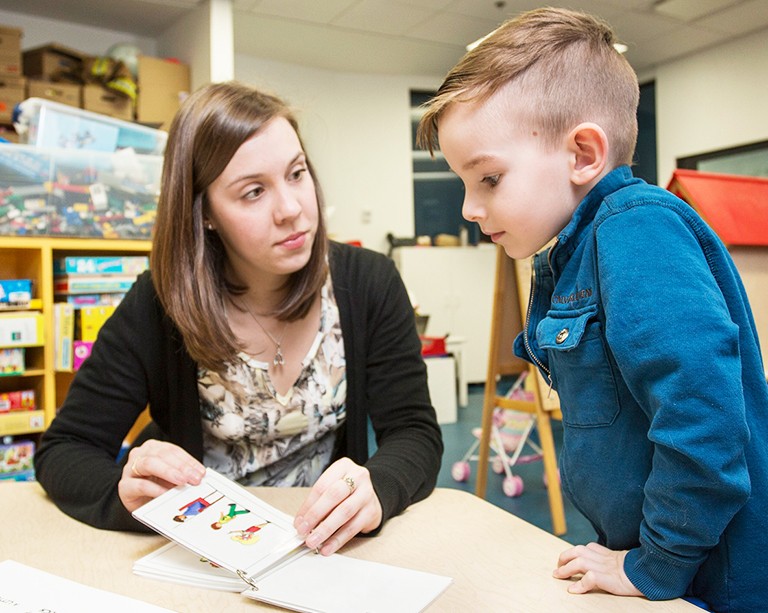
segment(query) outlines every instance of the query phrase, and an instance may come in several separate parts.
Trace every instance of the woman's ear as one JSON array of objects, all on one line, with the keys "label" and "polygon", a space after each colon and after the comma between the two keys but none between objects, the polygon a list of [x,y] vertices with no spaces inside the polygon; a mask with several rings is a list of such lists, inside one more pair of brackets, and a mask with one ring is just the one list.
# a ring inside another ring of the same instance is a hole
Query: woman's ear
[{"label": "woman's ear", "polygon": [[603,175],[608,161],[608,139],[603,129],[595,123],[581,123],[568,134],[568,145],[572,155],[570,182],[580,186],[586,185]]}]

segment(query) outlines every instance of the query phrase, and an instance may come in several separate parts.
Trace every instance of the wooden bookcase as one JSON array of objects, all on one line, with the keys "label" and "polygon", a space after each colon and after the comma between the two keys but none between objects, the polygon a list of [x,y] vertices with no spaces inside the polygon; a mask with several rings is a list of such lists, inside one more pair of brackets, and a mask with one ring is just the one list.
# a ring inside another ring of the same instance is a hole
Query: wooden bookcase
[{"label": "wooden bookcase", "polygon": [[0,436],[34,435],[43,431],[50,424],[63,400],[73,377],[72,372],[55,372],[54,367],[54,289],[53,260],[60,257],[82,255],[145,255],[150,253],[151,241],[142,240],[98,239],[46,237],[0,237],[0,279],[31,279],[33,283],[33,300],[29,309],[43,313],[43,342],[39,346],[25,347],[25,372],[20,375],[0,376],[0,393],[20,389],[35,389],[38,410],[0,413]]}]

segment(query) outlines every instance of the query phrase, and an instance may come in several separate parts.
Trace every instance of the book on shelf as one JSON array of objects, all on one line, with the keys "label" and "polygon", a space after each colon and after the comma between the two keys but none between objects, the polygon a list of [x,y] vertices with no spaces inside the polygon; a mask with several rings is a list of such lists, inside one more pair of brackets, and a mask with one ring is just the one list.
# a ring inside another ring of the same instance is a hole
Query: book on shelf
[{"label": "book on shelf", "polygon": [[137,276],[149,268],[149,256],[69,256],[55,259],[53,265],[55,275],[67,274],[79,274],[83,275],[106,274],[128,274]]},{"label": "book on shelf", "polygon": [[240,592],[244,596],[291,610],[336,613],[367,611],[397,611],[403,613],[422,611],[450,585],[452,579],[440,575],[353,558],[340,554],[322,556],[307,548],[293,527],[292,518],[258,498],[243,487],[208,468],[205,476],[198,486],[187,485],[176,487],[133,512],[133,516],[172,541],[134,563],[134,573],[143,576],[206,588]]},{"label": "book on shelf", "polygon": [[136,280],[136,275],[128,274],[96,274],[92,275],[56,275],[54,278],[54,292],[57,294],[84,294],[107,293],[124,293],[128,291]]},{"label": "book on shelf", "polygon": [[58,371],[67,371],[72,369],[73,365],[73,346],[75,323],[74,312],[74,308],[71,304],[65,303],[54,303],[54,369]]},{"label": "book on shelf", "polygon": [[80,294],[57,294],[54,299],[58,302],[67,302],[73,305],[74,309],[80,309],[84,307],[95,306],[117,306],[125,296],[124,292],[116,293],[102,293]]}]

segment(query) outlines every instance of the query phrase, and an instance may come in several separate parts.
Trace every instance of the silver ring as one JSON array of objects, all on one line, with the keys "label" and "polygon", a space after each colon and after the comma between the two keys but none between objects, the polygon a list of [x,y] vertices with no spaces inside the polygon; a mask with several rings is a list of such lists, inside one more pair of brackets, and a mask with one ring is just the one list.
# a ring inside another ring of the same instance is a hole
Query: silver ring
[{"label": "silver ring", "polygon": [[348,487],[349,489],[349,495],[350,495],[355,492],[356,486],[355,482],[353,478],[349,476],[346,476],[342,478],[342,479]]},{"label": "silver ring", "polygon": [[134,476],[139,478],[143,478],[146,476],[139,472],[139,471],[137,467],[138,464],[141,459],[141,457],[140,457],[133,461],[131,468],[131,471]]}]

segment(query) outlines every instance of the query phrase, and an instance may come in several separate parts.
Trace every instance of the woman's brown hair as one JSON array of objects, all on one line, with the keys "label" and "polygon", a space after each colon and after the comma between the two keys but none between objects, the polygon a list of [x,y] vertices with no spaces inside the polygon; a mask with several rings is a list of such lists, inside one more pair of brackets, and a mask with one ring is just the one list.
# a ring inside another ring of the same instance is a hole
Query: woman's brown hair
[{"label": "woman's brown hair", "polygon": [[[219,371],[242,350],[227,322],[225,307],[226,294],[240,294],[248,289],[225,277],[225,249],[217,234],[205,229],[204,220],[207,210],[207,189],[222,172],[240,146],[272,119],[282,117],[290,123],[300,138],[297,120],[285,102],[277,97],[236,82],[223,82],[202,87],[186,100],[172,122],[165,154],[151,259],[152,278],[162,306],[181,333],[187,350],[195,361],[209,370]],[[271,315],[283,321],[295,321],[305,316],[326,280],[328,242],[324,219],[322,195],[311,165],[307,159],[309,172],[314,182],[320,211],[318,226],[309,263],[288,278],[284,298]]]}]

